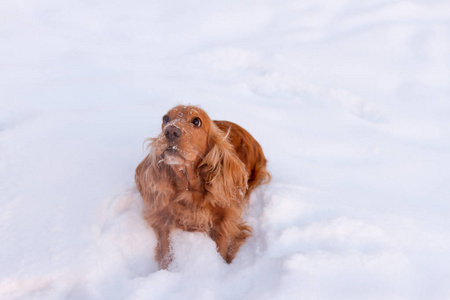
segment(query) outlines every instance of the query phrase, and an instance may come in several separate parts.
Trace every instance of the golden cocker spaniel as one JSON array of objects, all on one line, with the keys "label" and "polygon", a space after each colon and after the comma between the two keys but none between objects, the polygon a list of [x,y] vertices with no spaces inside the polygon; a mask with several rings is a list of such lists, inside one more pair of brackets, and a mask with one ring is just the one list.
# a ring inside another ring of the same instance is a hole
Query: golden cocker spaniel
[{"label": "golden cocker spaniel", "polygon": [[157,138],[150,139],[151,150],[147,157],[137,166],[135,177],[136,185],[143,199],[143,208],[144,218],[153,229],[158,240],[154,255],[161,269],[167,268],[172,258],[169,236],[171,231],[177,228],[187,231],[205,232],[215,241],[219,253],[227,263],[231,263],[240,247],[253,230],[242,220],[242,215],[247,205],[250,194],[257,186],[270,180],[270,175],[266,170],[266,160],[261,146],[244,128],[227,121],[213,121],[199,106],[180,106],[173,107],[163,118],[162,131]]}]

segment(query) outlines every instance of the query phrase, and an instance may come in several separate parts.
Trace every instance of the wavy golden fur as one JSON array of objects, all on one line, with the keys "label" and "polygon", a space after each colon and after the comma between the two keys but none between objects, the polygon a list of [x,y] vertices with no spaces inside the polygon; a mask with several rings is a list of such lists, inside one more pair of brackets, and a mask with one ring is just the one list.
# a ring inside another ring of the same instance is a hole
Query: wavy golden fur
[{"label": "wavy golden fur", "polygon": [[266,160],[260,144],[242,127],[227,121],[212,121],[201,108],[193,106],[176,106],[163,117],[162,132],[158,137],[150,140],[151,149],[149,155],[137,166],[135,178],[137,187],[143,199],[144,206],[143,213],[145,219],[154,230],[158,240],[155,256],[160,268],[167,268],[171,261],[170,232],[177,228],[187,231],[205,232],[215,241],[218,251],[227,263],[231,263],[240,247],[253,230],[243,222],[242,214],[247,205],[250,194],[257,186],[270,180],[270,176],[266,169]]}]

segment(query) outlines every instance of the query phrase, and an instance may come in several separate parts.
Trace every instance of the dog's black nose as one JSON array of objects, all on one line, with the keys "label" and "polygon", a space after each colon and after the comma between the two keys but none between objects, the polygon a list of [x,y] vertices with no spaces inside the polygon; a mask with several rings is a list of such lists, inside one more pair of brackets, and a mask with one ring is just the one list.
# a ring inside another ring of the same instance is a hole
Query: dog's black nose
[{"label": "dog's black nose", "polygon": [[165,128],[164,134],[167,140],[169,141],[173,141],[180,137],[181,137],[182,134],[180,129],[174,126],[169,126]]}]

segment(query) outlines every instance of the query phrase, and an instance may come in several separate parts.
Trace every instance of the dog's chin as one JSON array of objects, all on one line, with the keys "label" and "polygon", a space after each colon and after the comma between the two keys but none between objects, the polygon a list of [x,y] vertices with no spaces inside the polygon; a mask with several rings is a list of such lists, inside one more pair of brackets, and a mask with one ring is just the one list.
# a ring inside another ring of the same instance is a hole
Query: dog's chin
[{"label": "dog's chin", "polygon": [[184,165],[186,164],[186,160],[174,149],[167,149],[163,154],[163,160],[166,165]]}]

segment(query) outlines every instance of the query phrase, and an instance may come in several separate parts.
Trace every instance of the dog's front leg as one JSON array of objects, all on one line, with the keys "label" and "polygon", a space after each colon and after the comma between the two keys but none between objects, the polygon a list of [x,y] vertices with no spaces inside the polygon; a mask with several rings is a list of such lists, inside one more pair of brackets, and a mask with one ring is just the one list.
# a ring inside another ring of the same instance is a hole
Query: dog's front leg
[{"label": "dog's front leg", "polygon": [[235,257],[240,247],[251,234],[252,230],[251,227],[242,222],[243,221],[239,218],[235,219],[222,219],[214,224],[210,236],[215,241],[218,251],[223,258],[227,263],[231,263]]},{"label": "dog's front leg", "polygon": [[153,228],[157,237],[157,245],[155,249],[155,259],[158,263],[160,269],[167,269],[172,260],[172,254],[170,242],[170,231],[172,231],[168,228]]}]

